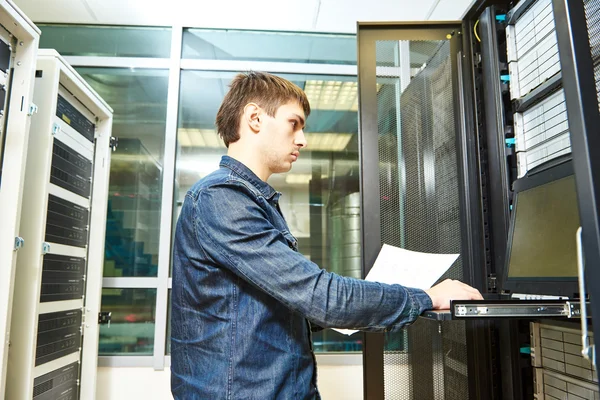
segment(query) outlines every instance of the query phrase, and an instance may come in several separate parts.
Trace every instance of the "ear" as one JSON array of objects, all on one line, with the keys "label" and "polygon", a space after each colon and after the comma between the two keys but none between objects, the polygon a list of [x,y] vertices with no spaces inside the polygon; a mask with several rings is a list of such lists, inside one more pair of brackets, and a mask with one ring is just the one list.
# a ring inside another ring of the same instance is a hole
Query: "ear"
[{"label": "ear", "polygon": [[249,103],[244,107],[243,120],[244,124],[246,124],[252,131],[256,133],[260,131],[262,118],[261,119],[262,110],[257,104],[253,103]]}]

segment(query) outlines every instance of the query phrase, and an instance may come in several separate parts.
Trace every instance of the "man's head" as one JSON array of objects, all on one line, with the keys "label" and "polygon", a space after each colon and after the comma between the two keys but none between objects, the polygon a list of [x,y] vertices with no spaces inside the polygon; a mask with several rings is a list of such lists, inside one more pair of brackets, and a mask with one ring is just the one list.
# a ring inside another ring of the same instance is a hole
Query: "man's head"
[{"label": "man's head", "polygon": [[256,169],[260,177],[266,180],[270,174],[289,171],[292,163],[297,159],[300,149],[307,146],[303,131],[306,119],[310,112],[310,106],[306,95],[299,87],[284,79],[270,74],[257,72],[236,75],[217,114],[216,123],[218,132],[230,153]]}]

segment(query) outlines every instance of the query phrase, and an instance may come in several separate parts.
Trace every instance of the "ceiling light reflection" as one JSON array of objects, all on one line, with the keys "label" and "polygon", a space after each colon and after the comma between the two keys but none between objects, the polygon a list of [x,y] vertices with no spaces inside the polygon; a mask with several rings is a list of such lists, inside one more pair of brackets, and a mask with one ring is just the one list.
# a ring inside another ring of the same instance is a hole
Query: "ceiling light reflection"
[{"label": "ceiling light reflection", "polygon": [[[190,128],[180,128],[178,131],[178,142],[181,147],[210,148],[220,148],[225,149],[224,143],[218,136],[215,130]],[[339,152],[345,149],[355,133],[318,133],[312,132],[305,134],[308,145],[306,150],[310,151]]]}]

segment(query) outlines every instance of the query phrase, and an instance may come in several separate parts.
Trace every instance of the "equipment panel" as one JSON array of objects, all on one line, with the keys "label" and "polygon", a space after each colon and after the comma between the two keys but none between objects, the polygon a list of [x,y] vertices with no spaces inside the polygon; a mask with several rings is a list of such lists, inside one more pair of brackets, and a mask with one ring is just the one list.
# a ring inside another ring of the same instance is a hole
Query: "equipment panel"
[{"label": "equipment panel", "polygon": [[564,91],[561,89],[524,112],[515,114],[515,125],[516,147],[518,158],[519,177],[523,176],[527,171],[547,161],[571,152],[570,139]]},{"label": "equipment panel", "polygon": [[56,399],[65,400],[75,400],[79,399],[78,392],[79,364],[76,362],[63,367],[34,379],[34,385],[33,400],[52,400]]},{"label": "equipment panel", "polygon": [[87,226],[89,218],[89,213],[88,209],[60,198],[51,194],[50,193],[48,204],[48,219],[56,222],[57,223],[64,223],[63,221],[67,220],[71,223],[81,228],[85,228]]},{"label": "equipment panel", "polygon": [[551,0],[539,0],[519,17],[514,24],[507,27],[507,40],[508,58],[511,83],[511,99],[517,99],[523,96],[555,74],[560,71],[560,66],[557,41]]},{"label": "equipment panel", "polygon": [[48,208],[46,222],[46,241],[56,243],[80,247],[86,247],[88,235],[89,211],[78,205],[49,194]]},{"label": "equipment panel", "polygon": [[91,185],[92,163],[74,150],[57,140],[54,141],[50,182],[79,195],[89,199],[91,192]]},{"label": "equipment panel", "polygon": [[85,272],[86,262],[85,258],[65,256],[53,254],[48,254],[44,256],[40,302],[45,302],[74,299],[79,299],[83,296],[85,284],[84,278]]},{"label": "equipment panel", "polygon": [[[600,396],[597,385],[598,379],[597,371],[593,363],[583,357],[581,352],[582,334],[581,330],[548,323],[530,322],[531,363],[535,370],[534,379],[535,399],[557,398],[599,400]],[[589,332],[590,344],[593,344],[593,333]]]},{"label": "equipment panel", "polygon": [[81,344],[81,335],[82,311],[78,309],[45,314],[40,315],[38,321],[38,332],[36,346],[35,366],[37,366],[64,356],[79,351]]},{"label": "equipment panel", "polygon": [[60,118],[84,137],[92,143],[94,139],[95,125],[90,121],[71,104],[70,102],[60,95],[58,95],[56,116]]},{"label": "equipment panel", "polygon": [[[532,366],[547,369],[576,378],[592,382],[598,382],[598,376],[596,368],[591,362],[583,357],[581,351],[581,330],[565,328],[548,324],[534,323],[530,323],[531,337],[531,351]],[[590,344],[593,344],[593,333],[589,332]]]},{"label": "equipment panel", "polygon": [[511,14],[506,32],[511,98],[515,103],[514,125],[518,178],[522,177],[534,168],[563,155],[571,153],[571,147],[564,92],[562,88],[561,69],[552,0],[537,0],[539,1],[519,2]]}]

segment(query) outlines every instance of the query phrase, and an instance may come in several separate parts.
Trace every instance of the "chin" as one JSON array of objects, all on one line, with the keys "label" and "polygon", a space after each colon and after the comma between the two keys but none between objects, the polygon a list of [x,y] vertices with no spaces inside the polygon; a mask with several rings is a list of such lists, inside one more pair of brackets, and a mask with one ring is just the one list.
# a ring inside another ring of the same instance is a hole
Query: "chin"
[{"label": "chin", "polygon": [[276,172],[274,173],[286,173],[292,170],[292,165],[290,162],[289,164],[280,166]]}]

